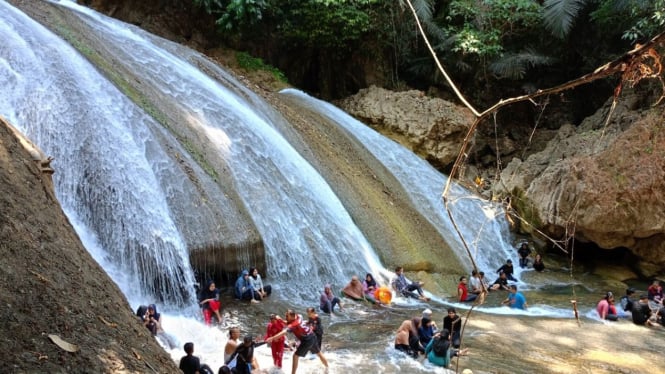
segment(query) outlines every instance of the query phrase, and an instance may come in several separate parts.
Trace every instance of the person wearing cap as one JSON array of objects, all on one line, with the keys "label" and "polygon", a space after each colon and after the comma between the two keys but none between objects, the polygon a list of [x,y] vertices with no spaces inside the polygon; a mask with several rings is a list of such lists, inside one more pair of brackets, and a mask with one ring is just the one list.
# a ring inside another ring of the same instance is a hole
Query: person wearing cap
[{"label": "person wearing cap", "polygon": [[[279,368],[282,369],[283,356],[285,345],[286,338],[287,337],[283,336],[275,340],[270,344],[271,352],[273,360],[274,365]],[[265,335],[264,340],[276,335],[283,330],[286,326],[286,322],[279,316],[275,314],[270,314],[270,321],[267,326]]]},{"label": "person wearing cap", "polygon": [[257,292],[253,289],[249,280],[250,276],[248,270],[243,270],[240,276],[237,280],[235,284],[235,298],[242,300],[249,300],[253,303],[259,303],[259,299],[260,297]]},{"label": "person wearing cap", "polygon": [[508,298],[501,302],[511,307],[509,308],[526,310],[528,307],[526,300],[523,294],[517,291],[517,286],[513,283],[509,288],[509,292]]},{"label": "person wearing cap", "polygon": [[596,309],[599,316],[602,320],[617,321],[618,317],[616,309],[614,305],[614,296],[612,292],[607,292],[604,297],[604,298],[599,301]]},{"label": "person wearing cap", "polygon": [[514,269],[512,264],[512,260],[508,259],[507,259],[505,264],[503,265],[498,269],[497,268],[497,273],[501,274],[502,272],[505,273],[507,279],[513,281],[517,281],[517,279],[513,277]]},{"label": "person wearing cap", "polygon": [[431,321],[431,325],[435,333],[438,329],[438,327],[435,322],[432,318],[432,313],[433,313],[431,309],[427,308],[422,313],[422,318],[426,318],[430,320]]}]

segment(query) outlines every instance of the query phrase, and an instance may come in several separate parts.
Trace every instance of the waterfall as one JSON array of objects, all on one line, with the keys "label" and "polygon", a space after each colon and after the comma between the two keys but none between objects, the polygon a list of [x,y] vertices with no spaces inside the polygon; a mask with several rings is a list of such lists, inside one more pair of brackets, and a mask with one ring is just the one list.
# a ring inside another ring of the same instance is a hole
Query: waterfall
[{"label": "waterfall", "polygon": [[[441,196],[447,177],[436,170],[430,164],[399,144],[385,137],[352,117],[332,104],[313,98],[298,90],[286,89],[280,93],[290,98],[290,103],[302,110],[314,112],[321,117],[327,118],[332,125],[344,128],[350,136],[357,138],[400,182],[420,213],[432,223],[455,251],[462,262],[471,267],[469,257],[446,212]],[[453,183],[449,200],[453,216],[478,266],[489,274],[499,267],[506,259],[515,257],[515,250],[506,239],[510,238],[509,226],[505,218],[505,213],[501,206],[484,200],[458,185]]]},{"label": "waterfall", "polygon": [[172,219],[155,171],[155,161],[164,158],[164,151],[156,145],[147,129],[154,125],[153,120],[140,111],[111,85],[101,78],[94,68],[71,47],[29,18],[2,2],[0,28],[3,41],[0,45],[0,82],[6,93],[0,96],[0,113],[16,125],[48,154],[54,156],[56,196],[73,223],[79,223],[77,230],[82,238],[89,238],[86,246],[100,249],[98,262],[115,264],[119,274],[125,274],[123,292],[139,297],[162,297],[164,302],[180,305],[191,302],[192,295],[185,286],[194,283],[180,235]]},{"label": "waterfall", "polygon": [[[31,138],[49,155],[54,156],[56,194],[83,238],[93,238],[86,245],[100,245],[105,258],[120,269],[117,273],[133,275],[133,280],[119,286],[128,296],[136,286],[146,290],[145,297],[167,296],[166,303],[191,303],[188,285],[194,282],[182,233],[170,204],[174,194],[184,199],[196,189],[186,184],[188,178],[177,166],[164,162],[172,151],[156,138],[169,138],[168,144],[184,157],[188,154],[169,133],[122,94],[69,46],[26,17],[3,3],[2,33],[6,42],[0,50],[3,59],[0,81],[15,94],[1,99],[0,112]],[[187,58],[205,59],[187,49],[71,3],[63,2],[77,12],[102,42],[113,51],[118,65],[142,77],[142,85],[161,94],[168,107],[190,121],[186,124],[204,136],[231,171],[233,185],[256,224],[266,247],[269,278],[286,297],[312,300],[324,283],[344,284],[354,274],[366,271],[385,274],[371,247],[325,181],[277,132],[264,110],[254,111],[258,97],[250,99],[198,70]],[[204,185],[209,201],[225,203],[219,191]],[[205,173],[197,170],[199,180],[206,180]]]},{"label": "waterfall", "polygon": [[[288,142],[289,123],[259,97],[201,54],[65,0],[59,6],[65,6],[103,57],[112,55],[114,74],[127,74],[137,85],[122,92],[68,44],[4,2],[0,30],[6,42],[0,46],[0,81],[13,95],[0,97],[0,113],[22,130],[49,155],[54,156],[56,195],[86,246],[132,301],[162,298],[166,306],[193,304],[192,285],[195,281],[189,261],[189,252],[194,247],[223,243],[240,246],[238,263],[250,267],[255,259],[241,248],[252,230],[257,230],[265,249],[267,278],[284,297],[294,300],[313,300],[324,283],[341,286],[353,275],[372,272],[385,282],[391,274],[381,266],[373,249],[325,180]],[[440,196],[446,178],[411,152],[371,130],[333,106],[291,89],[281,94],[294,98],[303,109],[317,112],[355,136],[402,184],[420,213],[436,226],[465,264],[469,262],[444,210]],[[453,188],[453,213],[481,268],[491,271],[515,252],[505,240],[509,236],[501,209],[480,199],[459,187]],[[127,97],[128,92],[151,98],[155,101],[141,107]],[[249,222],[224,218],[241,209],[249,214]],[[195,139],[206,159],[194,153],[189,139]]]}]

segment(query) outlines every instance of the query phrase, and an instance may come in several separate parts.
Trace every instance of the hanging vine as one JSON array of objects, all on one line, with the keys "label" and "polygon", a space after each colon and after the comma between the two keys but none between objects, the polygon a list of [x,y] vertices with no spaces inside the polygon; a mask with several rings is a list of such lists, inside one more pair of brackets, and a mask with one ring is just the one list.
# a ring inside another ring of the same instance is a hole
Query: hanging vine
[{"label": "hanging vine", "polygon": [[[464,138],[460,149],[442,193],[443,202],[449,217],[458,236],[472,264],[474,270],[478,271],[477,265],[468,243],[460,231],[449,206],[449,193],[453,180],[459,175],[461,167],[467,157],[472,138],[478,127],[489,115],[494,115],[502,108],[519,102],[528,101],[535,103],[533,99],[540,97],[546,97],[604,78],[620,74],[620,80],[614,91],[614,96],[612,108],[608,114],[607,123],[610,119],[624,85],[634,86],[643,79],[657,79],[661,84],[662,92],[660,97],[654,105],[660,103],[665,96],[665,83],[662,77],[662,70],[661,57],[654,48],[665,43],[665,32],[659,34],[643,45],[639,45],[619,58],[612,61],[581,77],[551,88],[538,90],[529,94],[501,100],[480,113],[469,103],[442,66],[423,29],[411,0],[405,0],[412,13],[418,29],[438,69],[459,100],[473,113],[475,120],[469,128]],[[574,243],[575,217],[568,217],[564,244],[538,232],[567,254],[570,250],[571,272],[572,277],[572,264],[574,257]],[[573,288],[571,304],[576,321],[580,324],[575,292]],[[487,291],[484,287],[476,305],[483,304]],[[511,215],[528,224],[523,218],[513,211]],[[473,309],[472,307],[467,314],[467,320]],[[572,214],[576,214],[575,208]]]}]

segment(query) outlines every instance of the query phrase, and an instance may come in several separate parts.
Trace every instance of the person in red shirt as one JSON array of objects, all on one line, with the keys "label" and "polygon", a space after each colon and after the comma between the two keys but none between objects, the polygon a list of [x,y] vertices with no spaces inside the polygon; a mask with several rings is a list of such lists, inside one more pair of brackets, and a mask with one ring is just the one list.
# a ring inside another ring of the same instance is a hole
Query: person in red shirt
[{"label": "person in red shirt", "polygon": [[[281,369],[286,338],[283,336],[271,342],[271,351],[274,365]],[[274,336],[281,332],[286,326],[286,322],[279,316],[271,313],[270,317],[270,321],[267,326],[266,334],[264,340],[266,340],[270,337]]]},{"label": "person in red shirt", "polygon": [[460,276],[460,283],[459,283],[457,288],[458,296],[459,301],[464,302],[471,302],[476,300],[477,296],[477,294],[470,294],[468,293],[467,282],[468,281],[466,276],[462,276],[461,278]]},{"label": "person in red shirt", "polygon": [[286,313],[287,326],[281,332],[266,339],[265,341],[269,343],[282,337],[290,331],[300,342],[300,344],[294,353],[293,357],[292,374],[296,374],[298,365],[299,358],[304,356],[310,351],[318,356],[321,361],[326,368],[327,373],[328,363],[318,346],[316,337],[307,322],[303,320],[301,315],[297,315],[293,310],[288,310]]}]

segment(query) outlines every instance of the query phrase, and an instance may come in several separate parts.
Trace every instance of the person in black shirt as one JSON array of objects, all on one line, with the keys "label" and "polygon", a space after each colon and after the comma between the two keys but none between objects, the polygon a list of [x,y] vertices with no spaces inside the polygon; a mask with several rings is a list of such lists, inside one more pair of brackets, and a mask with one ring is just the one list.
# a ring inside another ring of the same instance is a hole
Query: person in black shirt
[{"label": "person in black shirt", "polygon": [[195,374],[199,373],[200,367],[200,362],[199,358],[193,355],[194,347],[194,343],[189,342],[184,345],[184,351],[186,352],[186,356],[183,356],[180,361],[179,366],[180,370],[185,374]]},{"label": "person in black shirt", "polygon": [[506,278],[509,280],[513,281],[517,281],[517,279],[513,277],[514,268],[513,267],[512,262],[509,258],[504,265],[502,265],[498,270],[497,268],[497,273],[501,274],[502,272],[506,274]]},{"label": "person in black shirt", "polygon": [[494,282],[490,288],[490,290],[505,290],[509,291],[510,289],[508,286],[508,279],[505,272],[501,272],[498,279]]},{"label": "person in black shirt", "polygon": [[526,268],[528,265],[528,258],[532,251],[531,250],[526,242],[523,242],[518,250],[519,260],[519,264],[521,268]]},{"label": "person in black shirt", "polygon": [[648,296],[643,294],[640,297],[639,301],[633,303],[632,316],[633,322],[638,325],[643,325],[650,326],[651,324],[650,320],[651,315],[651,311],[648,300]]},{"label": "person in black shirt", "polygon": [[451,307],[447,309],[448,314],[443,320],[443,329],[450,332],[450,337],[445,337],[446,339],[450,338],[454,347],[459,348],[461,341],[461,326],[462,322],[460,317],[456,313],[455,307]]}]

